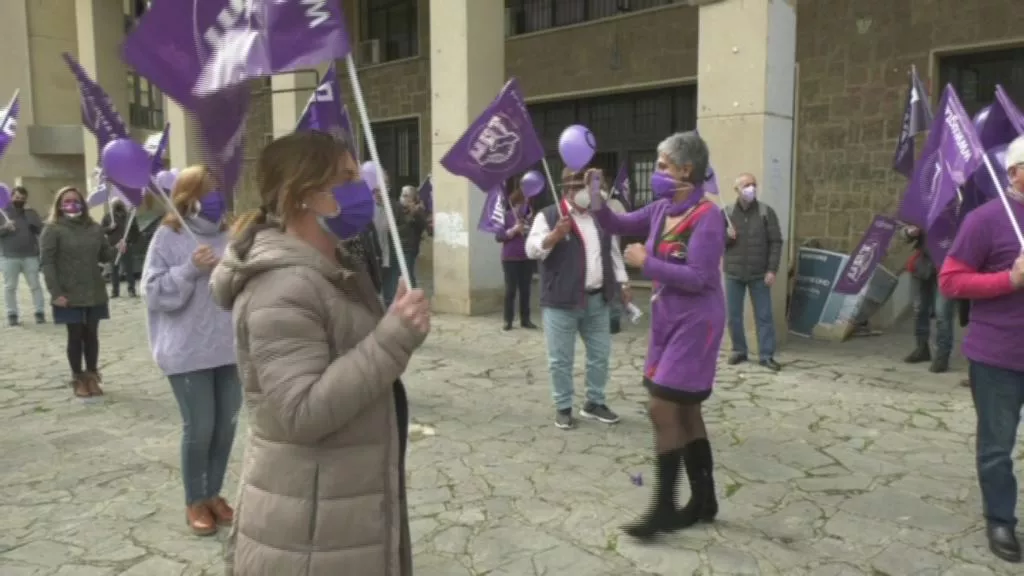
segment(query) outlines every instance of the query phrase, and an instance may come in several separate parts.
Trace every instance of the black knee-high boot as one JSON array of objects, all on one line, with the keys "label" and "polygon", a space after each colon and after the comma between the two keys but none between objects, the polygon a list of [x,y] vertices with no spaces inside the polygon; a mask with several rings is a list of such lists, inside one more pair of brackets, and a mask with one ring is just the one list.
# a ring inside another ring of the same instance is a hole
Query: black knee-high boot
[{"label": "black knee-high boot", "polygon": [[623,528],[626,533],[636,538],[647,539],[654,537],[658,532],[670,532],[675,530],[677,511],[678,492],[677,488],[679,474],[685,448],[670,451],[657,456],[656,472],[657,482],[652,498],[652,503],[650,508],[640,520]]},{"label": "black knee-high boot", "polygon": [[713,461],[710,443],[705,437],[689,443],[685,448],[684,461],[691,491],[691,495],[687,504],[676,515],[676,529],[686,528],[700,522],[712,522],[718,513],[718,505],[715,493],[713,474]]}]

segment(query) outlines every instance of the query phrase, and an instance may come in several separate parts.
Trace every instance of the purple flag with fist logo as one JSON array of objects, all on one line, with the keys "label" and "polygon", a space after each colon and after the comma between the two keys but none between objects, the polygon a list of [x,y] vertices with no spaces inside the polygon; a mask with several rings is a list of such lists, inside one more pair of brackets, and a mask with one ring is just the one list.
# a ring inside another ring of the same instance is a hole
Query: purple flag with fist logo
[{"label": "purple flag with fist logo", "polygon": [[544,157],[544,150],[536,133],[516,80],[511,78],[497,97],[470,126],[464,134],[441,159],[441,164],[451,173],[468,179],[483,191],[490,191],[511,177],[526,171]]},{"label": "purple flag with fist logo", "polygon": [[341,93],[335,65],[332,63],[315,92],[310,98],[296,128],[297,131],[317,130],[329,133],[339,140],[346,142],[354,153],[356,145],[353,135],[349,118],[341,103]]},{"label": "purple flag with fist logo", "polygon": [[127,126],[120,114],[116,111],[108,94],[93,80],[89,76],[82,66],[68,53],[63,53],[63,58],[77,81],[80,93],[82,122],[86,129],[96,137],[98,148],[100,153],[111,140],[129,137]]},{"label": "purple flag with fist logo", "polygon": [[984,151],[971,119],[964,109],[952,86],[947,86],[944,91],[926,143],[901,202],[897,216],[901,220],[927,231],[956,196],[957,188],[963,185],[983,162]]},{"label": "purple flag with fist logo", "polygon": [[841,272],[839,278],[834,287],[835,293],[855,295],[859,294],[870,279],[877,267],[886,256],[893,237],[900,224],[894,219],[885,215],[876,215],[855,250],[851,255]]}]

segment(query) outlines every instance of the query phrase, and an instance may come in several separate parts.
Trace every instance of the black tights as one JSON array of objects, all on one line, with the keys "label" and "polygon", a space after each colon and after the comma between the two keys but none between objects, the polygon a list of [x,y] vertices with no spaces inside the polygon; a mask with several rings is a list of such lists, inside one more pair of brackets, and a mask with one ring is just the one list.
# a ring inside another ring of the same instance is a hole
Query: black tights
[{"label": "black tights", "polygon": [[665,454],[682,448],[696,440],[708,438],[702,414],[701,403],[691,403],[683,404],[651,395],[649,405],[649,415],[654,428],[655,440],[655,449],[657,454]]},{"label": "black tights", "polygon": [[67,324],[67,355],[70,368],[74,375],[82,374],[83,357],[85,364],[86,370],[90,372],[97,372],[98,355],[99,351],[98,332],[98,322]]}]

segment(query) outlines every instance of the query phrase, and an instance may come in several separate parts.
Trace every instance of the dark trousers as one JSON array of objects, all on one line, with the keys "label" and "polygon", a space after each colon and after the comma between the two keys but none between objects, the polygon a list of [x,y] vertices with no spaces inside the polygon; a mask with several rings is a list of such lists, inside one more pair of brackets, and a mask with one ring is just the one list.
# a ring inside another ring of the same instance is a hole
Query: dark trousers
[{"label": "dark trousers", "polygon": [[1017,522],[1015,512],[1018,488],[1013,469],[1012,453],[1016,443],[1018,427],[1024,402],[1024,373],[996,367],[971,360],[969,368],[970,384],[977,417],[976,444],[977,472],[982,495],[984,515],[989,524],[1015,527]]},{"label": "dark trousers", "polygon": [[511,324],[514,319],[514,310],[517,293],[519,297],[519,314],[520,322],[525,324],[530,321],[530,297],[534,262],[530,260],[520,261],[502,261],[505,283],[504,318],[506,324]]},{"label": "dark trousers", "polygon": [[83,358],[85,362],[85,370],[94,373],[98,371],[98,354],[99,350],[98,333],[99,319],[89,319],[84,323],[66,324],[67,336],[67,342],[66,351],[70,369],[75,376],[83,374]]},{"label": "dark trousers", "polygon": [[133,258],[129,250],[124,253],[114,264],[112,262],[110,278],[112,296],[119,296],[120,290],[121,277],[123,273],[130,294],[135,294],[135,275]]}]

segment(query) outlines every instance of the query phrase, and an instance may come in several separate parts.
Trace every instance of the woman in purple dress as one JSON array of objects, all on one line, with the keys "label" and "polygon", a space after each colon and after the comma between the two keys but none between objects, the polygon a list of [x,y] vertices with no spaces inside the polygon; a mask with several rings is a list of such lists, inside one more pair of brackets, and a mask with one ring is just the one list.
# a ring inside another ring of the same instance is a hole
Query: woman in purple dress
[{"label": "woman in purple dress", "polygon": [[[655,432],[657,485],[650,510],[638,521],[624,528],[628,534],[643,539],[715,519],[718,507],[714,492],[712,454],[702,414],[702,404],[711,394],[726,317],[721,271],[726,235],[724,221],[715,204],[704,197],[703,183],[709,162],[708,147],[695,131],[671,135],[658,146],[657,168],[651,178],[651,188],[658,200],[636,211],[618,216],[604,204],[596,213],[599,223],[610,234],[647,237],[646,245],[632,244],[625,249],[626,264],[639,269],[652,281],[651,331],[643,381],[649,393],[649,413]],[[677,483],[681,466],[685,466],[691,490],[690,500],[683,508],[677,508]]]}]

